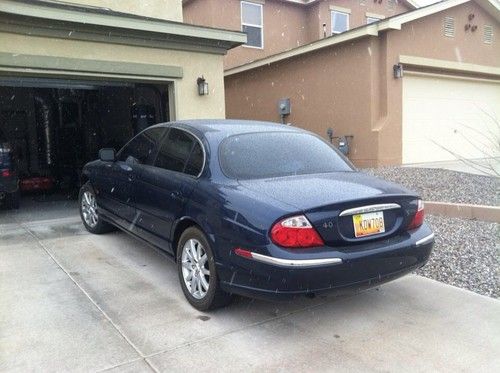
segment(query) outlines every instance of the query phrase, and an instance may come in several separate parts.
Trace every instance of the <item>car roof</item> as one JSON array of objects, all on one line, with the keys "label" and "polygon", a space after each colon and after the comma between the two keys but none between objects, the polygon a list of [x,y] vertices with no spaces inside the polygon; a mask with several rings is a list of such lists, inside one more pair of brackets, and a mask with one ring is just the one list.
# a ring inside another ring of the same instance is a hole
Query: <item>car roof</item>
[{"label": "car roof", "polygon": [[304,130],[296,127],[270,122],[262,121],[244,120],[222,119],[198,119],[194,120],[183,120],[159,124],[158,126],[176,126],[183,127],[202,133],[203,135],[219,133],[226,136],[238,134],[257,132],[274,132],[278,131],[289,132],[304,132]]}]

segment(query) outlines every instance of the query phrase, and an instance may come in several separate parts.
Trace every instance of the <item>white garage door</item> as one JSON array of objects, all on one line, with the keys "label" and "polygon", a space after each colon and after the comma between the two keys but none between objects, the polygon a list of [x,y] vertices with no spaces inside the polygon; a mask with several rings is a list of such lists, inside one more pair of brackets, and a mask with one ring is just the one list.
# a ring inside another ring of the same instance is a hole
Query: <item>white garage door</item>
[{"label": "white garage door", "polygon": [[500,82],[461,79],[407,74],[403,79],[403,164],[454,160],[463,158],[472,159],[499,157],[498,142],[500,138]]}]

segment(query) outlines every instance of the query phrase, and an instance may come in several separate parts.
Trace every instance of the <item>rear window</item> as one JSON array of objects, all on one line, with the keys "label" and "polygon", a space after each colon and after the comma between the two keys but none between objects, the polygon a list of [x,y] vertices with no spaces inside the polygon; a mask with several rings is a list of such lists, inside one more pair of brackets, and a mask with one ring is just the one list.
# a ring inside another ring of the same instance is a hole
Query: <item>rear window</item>
[{"label": "rear window", "polygon": [[352,171],[353,167],[331,146],[316,136],[304,133],[286,132],[268,132],[266,133],[253,133],[231,136],[224,140],[220,146],[220,163],[225,176],[236,179],[252,179],[276,177],[344,171]]}]

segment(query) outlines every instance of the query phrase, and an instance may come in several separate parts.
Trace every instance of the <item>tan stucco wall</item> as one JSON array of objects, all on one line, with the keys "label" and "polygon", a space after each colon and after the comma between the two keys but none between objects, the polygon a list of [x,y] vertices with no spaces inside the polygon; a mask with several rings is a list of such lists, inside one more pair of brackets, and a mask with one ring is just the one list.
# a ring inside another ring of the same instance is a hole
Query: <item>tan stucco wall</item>
[{"label": "tan stucco wall", "polygon": [[370,54],[371,38],[366,38],[355,43],[336,48],[330,48],[233,76],[226,77],[226,101],[228,118],[241,118],[280,121],[277,109],[278,98],[290,97],[292,115],[285,119],[297,126],[313,131],[327,139],[327,127],[332,127],[337,135],[353,135],[354,139],[351,157],[358,164],[364,164],[376,158],[377,152],[376,137],[371,134],[370,121],[373,99],[369,85],[371,72],[369,68],[358,68],[370,66]]},{"label": "tan stucco wall", "polygon": [[383,0],[380,4],[371,0],[366,0],[364,5],[358,0],[324,0],[319,3],[319,18],[320,24],[326,23],[327,32],[331,32],[331,6],[337,6],[343,8],[350,9],[351,13],[350,12],[349,23],[350,29],[356,28],[366,24],[366,12],[385,16],[386,18],[405,12],[409,10],[406,6],[399,2],[394,7],[390,8],[387,0]]},{"label": "tan stucco wall", "polygon": [[[300,6],[269,0],[264,3],[263,11],[264,33],[264,49],[241,46],[229,51],[225,59],[225,67],[228,68],[240,65],[246,62],[256,60],[281,51],[299,46],[309,42],[305,10]],[[240,0],[224,0],[221,7],[221,0],[196,0],[187,4],[184,8],[184,22],[189,23],[241,31],[241,13]]]},{"label": "tan stucco wall", "polygon": [[[404,5],[398,4],[392,9],[387,8],[387,0],[379,4],[370,0],[366,0],[365,5],[360,5],[359,0],[322,0],[307,6],[273,0],[267,0],[263,2],[264,42],[264,49],[259,49],[242,46],[229,51],[225,60],[225,68],[228,69],[236,66],[303,45],[316,40],[323,38],[323,23],[326,23],[327,35],[330,36],[331,24],[331,14],[330,6],[338,6],[350,9],[350,29],[366,24],[366,12],[379,14],[388,17],[408,10]],[[218,27],[233,30],[241,30],[241,0],[192,0],[184,5],[184,22],[194,24],[213,27]]]},{"label": "tan stucco wall", "polygon": [[[400,164],[402,159],[402,89],[403,79],[394,79],[393,74],[393,65],[399,62],[399,55],[413,56],[490,66],[500,67],[499,26],[496,21],[475,4],[467,4],[403,25],[402,30],[390,30],[376,37],[370,36],[245,72],[226,77],[226,101],[228,118],[258,119],[278,122],[277,103],[279,98],[291,97],[292,113],[287,119],[295,125],[311,130],[326,138],[327,127],[332,127],[337,135],[354,135],[350,157],[358,166],[371,166]],[[446,38],[442,31],[442,20],[445,15],[454,16],[457,21],[455,38]],[[482,28],[485,22],[494,26],[495,41],[492,46],[482,43]],[[475,34],[464,32],[463,24],[471,13],[475,14],[474,20],[479,27]]]},{"label": "tan stucco wall", "polygon": [[114,11],[129,13],[142,16],[182,22],[182,0],[66,0],[62,2],[68,2],[83,5],[108,8]]},{"label": "tan stucco wall", "polygon": [[[382,89],[387,91],[387,97],[384,101],[388,106],[387,112],[388,116],[381,125],[379,154],[378,160],[380,164],[400,164],[402,160],[402,98],[403,80],[392,78],[393,65],[397,63],[400,55],[405,55],[490,66],[500,67],[500,46],[498,36],[500,32],[499,24],[491,16],[478,6],[472,3],[468,3],[404,25],[401,31],[391,31],[385,36],[387,45],[385,73],[388,77],[383,83],[388,87]],[[455,18],[455,38],[450,38],[443,36],[443,20],[444,16],[451,16]],[[485,23],[494,26],[495,43],[491,45],[483,43],[483,27]],[[478,25],[478,29],[474,32],[463,30],[470,13],[475,15],[473,24]]]},{"label": "tan stucco wall", "polygon": [[[101,61],[113,61],[158,64],[182,67],[184,76],[178,79],[172,79],[175,86],[175,119],[203,118],[224,118],[225,112],[223,70],[223,56],[214,54],[137,47],[122,45],[110,45],[102,43],[40,37],[27,36],[15,34],[0,33],[0,52],[14,53],[45,56],[53,56],[73,58],[91,59]],[[209,84],[210,92],[208,96],[198,96],[196,79],[203,75]]]}]

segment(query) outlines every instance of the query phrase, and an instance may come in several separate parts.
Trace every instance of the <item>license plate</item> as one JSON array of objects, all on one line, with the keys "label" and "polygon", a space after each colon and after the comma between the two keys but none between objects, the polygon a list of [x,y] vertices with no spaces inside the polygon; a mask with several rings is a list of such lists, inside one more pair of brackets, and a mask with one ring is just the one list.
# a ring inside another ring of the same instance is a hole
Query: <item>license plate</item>
[{"label": "license plate", "polygon": [[367,236],[381,233],[385,232],[385,228],[383,212],[375,212],[360,214],[353,215],[353,221],[355,237],[363,237]]}]

